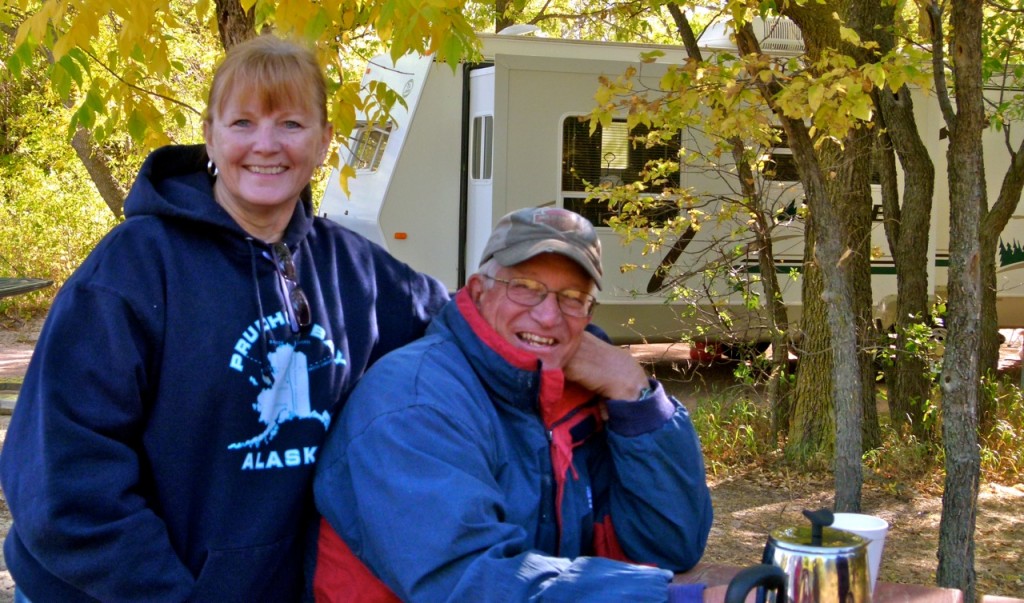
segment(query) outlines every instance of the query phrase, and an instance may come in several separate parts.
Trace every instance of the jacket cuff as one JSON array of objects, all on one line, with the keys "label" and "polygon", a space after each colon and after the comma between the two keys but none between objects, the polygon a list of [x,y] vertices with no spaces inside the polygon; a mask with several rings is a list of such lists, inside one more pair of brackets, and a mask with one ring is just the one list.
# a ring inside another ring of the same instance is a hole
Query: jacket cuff
[{"label": "jacket cuff", "polygon": [[609,416],[609,428],[617,434],[628,437],[632,437],[653,431],[658,429],[672,417],[676,410],[676,404],[667,396],[661,383],[653,379],[649,379],[650,393],[641,400],[608,400],[607,405]]},{"label": "jacket cuff", "polygon": [[700,583],[696,584],[669,584],[669,603],[701,603],[703,600],[703,593],[705,589],[705,584]]}]

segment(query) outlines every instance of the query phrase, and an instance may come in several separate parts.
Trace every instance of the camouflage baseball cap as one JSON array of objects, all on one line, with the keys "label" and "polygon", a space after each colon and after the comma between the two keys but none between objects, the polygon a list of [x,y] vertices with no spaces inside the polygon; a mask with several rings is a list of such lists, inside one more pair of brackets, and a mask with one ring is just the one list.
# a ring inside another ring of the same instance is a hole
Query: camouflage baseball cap
[{"label": "camouflage baseball cap", "polygon": [[489,238],[481,259],[481,265],[493,257],[502,266],[513,266],[543,253],[556,253],[572,259],[584,269],[600,290],[602,274],[600,241],[592,224],[579,214],[560,208],[536,207],[518,210],[510,213],[500,219]]}]

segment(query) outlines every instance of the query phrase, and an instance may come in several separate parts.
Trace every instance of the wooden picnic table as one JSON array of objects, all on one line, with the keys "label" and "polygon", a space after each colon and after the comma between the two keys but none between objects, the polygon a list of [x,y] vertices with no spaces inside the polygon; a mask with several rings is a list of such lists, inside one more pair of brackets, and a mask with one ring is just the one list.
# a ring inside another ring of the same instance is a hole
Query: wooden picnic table
[{"label": "wooden picnic table", "polygon": [[53,285],[53,281],[45,279],[22,277],[0,277],[0,299],[33,291]]},{"label": "wooden picnic table", "polygon": [[[925,585],[889,583],[878,581],[873,596],[873,603],[964,603],[963,593],[959,590]],[[704,603],[722,603],[729,582],[735,574],[744,568],[735,566],[702,562],[688,572],[676,574],[673,583],[690,584],[702,583],[707,585],[704,595]],[[1022,600],[1002,597],[982,598],[982,603],[1024,603]]]}]

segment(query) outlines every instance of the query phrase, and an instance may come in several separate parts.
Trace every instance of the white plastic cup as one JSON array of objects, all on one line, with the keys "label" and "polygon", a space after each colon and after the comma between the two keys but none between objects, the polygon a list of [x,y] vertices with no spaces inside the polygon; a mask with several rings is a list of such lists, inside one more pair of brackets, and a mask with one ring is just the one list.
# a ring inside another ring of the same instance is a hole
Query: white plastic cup
[{"label": "white plastic cup", "polygon": [[877,579],[886,536],[889,526],[888,522],[877,516],[853,513],[834,513],[834,520],[831,527],[837,529],[853,533],[865,539],[868,544],[868,554],[870,585],[871,590],[873,594]]}]

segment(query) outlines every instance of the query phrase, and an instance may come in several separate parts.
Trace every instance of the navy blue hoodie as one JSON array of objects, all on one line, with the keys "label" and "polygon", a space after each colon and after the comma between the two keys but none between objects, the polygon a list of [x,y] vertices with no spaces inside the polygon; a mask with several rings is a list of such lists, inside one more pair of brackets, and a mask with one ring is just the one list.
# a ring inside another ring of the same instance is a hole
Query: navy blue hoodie
[{"label": "navy blue hoodie", "polygon": [[316,524],[311,485],[320,445],[358,378],[381,355],[421,335],[430,318],[449,298],[440,283],[393,259],[382,249],[335,224],[313,216],[307,188],[284,234],[312,310],[313,326],[296,334],[289,324],[283,288],[266,244],[248,236],[214,201],[203,146],[160,148],[146,160],[124,206],[128,219],[106,236],[60,291],[50,311],[21,390],[0,460],[0,479],[15,522],[3,547],[7,564],[19,588],[33,601],[289,601],[301,599],[306,538]]}]

